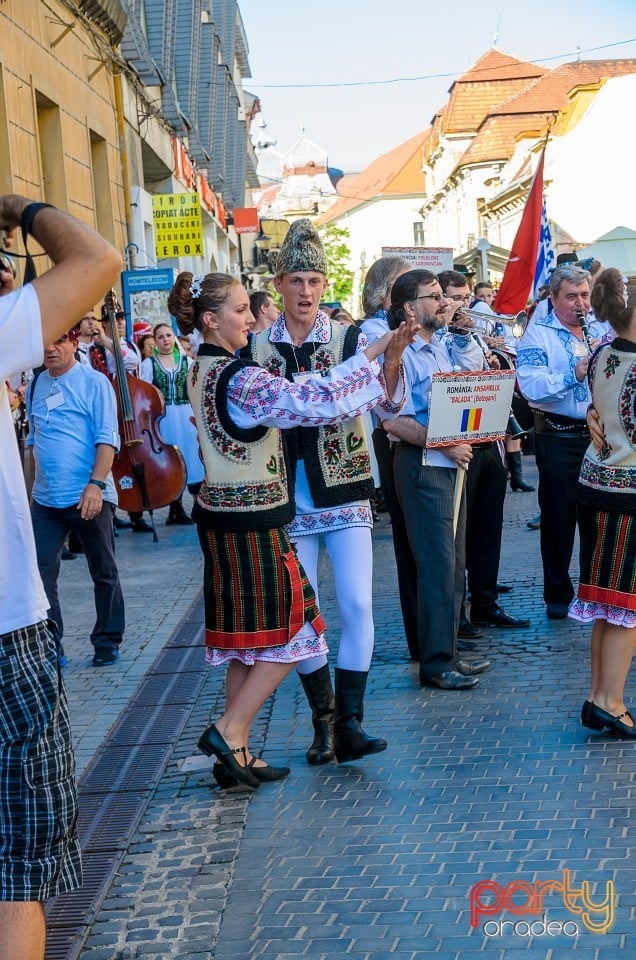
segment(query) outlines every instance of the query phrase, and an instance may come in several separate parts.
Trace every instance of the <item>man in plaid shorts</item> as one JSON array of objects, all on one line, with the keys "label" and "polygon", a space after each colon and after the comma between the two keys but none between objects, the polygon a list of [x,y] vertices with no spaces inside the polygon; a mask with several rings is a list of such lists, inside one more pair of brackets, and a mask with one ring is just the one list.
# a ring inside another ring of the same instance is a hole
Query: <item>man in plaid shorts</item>
[{"label": "man in plaid shorts", "polygon": [[5,232],[5,245],[10,246],[16,227],[21,227],[24,241],[30,232],[55,264],[45,275],[13,292],[13,273],[0,264],[0,573],[0,960],[43,960],[45,941],[44,900],[81,884],[81,869],[77,829],[77,800],[67,704],[59,670],[56,643],[46,621],[48,602],[39,576],[26,492],[5,385],[7,377],[42,364],[44,347],[57,341],[116,280],[122,263],[116,251],[95,232],[72,217],[49,206],[13,195],[0,197],[0,230]]}]

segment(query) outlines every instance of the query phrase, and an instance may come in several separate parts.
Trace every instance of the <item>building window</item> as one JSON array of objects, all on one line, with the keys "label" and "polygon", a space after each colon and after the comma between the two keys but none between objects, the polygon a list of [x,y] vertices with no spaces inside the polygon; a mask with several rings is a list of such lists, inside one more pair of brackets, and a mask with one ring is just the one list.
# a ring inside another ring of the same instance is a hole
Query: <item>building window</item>
[{"label": "building window", "polygon": [[413,235],[414,245],[419,246],[424,246],[425,242],[424,225],[423,221],[413,222]]},{"label": "building window", "polygon": [[108,147],[105,139],[90,129],[90,146],[91,168],[95,215],[95,224],[98,232],[112,243],[115,244],[111,188],[111,180],[108,164]]},{"label": "building window", "polygon": [[63,209],[67,208],[67,195],[61,120],[59,107],[40,92],[36,91],[36,100],[37,120],[44,199],[48,202]]}]

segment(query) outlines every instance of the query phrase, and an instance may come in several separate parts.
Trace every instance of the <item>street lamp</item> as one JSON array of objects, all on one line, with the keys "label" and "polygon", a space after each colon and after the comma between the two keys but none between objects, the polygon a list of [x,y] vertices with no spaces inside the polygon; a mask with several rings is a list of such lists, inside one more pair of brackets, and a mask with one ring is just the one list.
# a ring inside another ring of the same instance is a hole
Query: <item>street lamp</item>
[{"label": "street lamp", "polygon": [[491,247],[490,242],[484,238],[480,238],[476,245],[477,250],[479,250],[481,255],[481,263],[482,281],[488,281],[488,251]]}]

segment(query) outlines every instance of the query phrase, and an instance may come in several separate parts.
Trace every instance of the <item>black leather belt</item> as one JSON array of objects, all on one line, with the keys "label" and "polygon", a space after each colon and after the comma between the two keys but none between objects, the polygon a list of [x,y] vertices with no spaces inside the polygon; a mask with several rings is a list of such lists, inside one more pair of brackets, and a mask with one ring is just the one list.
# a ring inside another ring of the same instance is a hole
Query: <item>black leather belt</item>
[{"label": "black leather belt", "polygon": [[558,433],[589,438],[590,434],[585,420],[581,420],[539,410],[533,408],[534,426],[536,434],[545,433],[549,433],[554,434]]}]

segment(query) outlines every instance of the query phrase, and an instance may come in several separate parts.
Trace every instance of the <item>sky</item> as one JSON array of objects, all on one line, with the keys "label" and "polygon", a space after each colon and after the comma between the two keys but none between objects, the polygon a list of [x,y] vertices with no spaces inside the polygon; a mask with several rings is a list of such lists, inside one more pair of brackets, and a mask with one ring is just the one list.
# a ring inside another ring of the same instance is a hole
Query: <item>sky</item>
[{"label": "sky", "polygon": [[[238,0],[248,42],[251,78],[244,80],[244,87],[259,96],[268,134],[277,141],[276,149],[284,154],[300,136],[301,124],[307,137],[327,150],[330,166],[357,173],[380,155],[427,128],[437,109],[447,100],[449,87],[491,46],[498,33],[497,48],[502,52],[549,67],[577,58],[577,47],[582,60],[636,58],[636,0],[534,0],[503,4],[502,0],[455,0],[446,7],[442,0],[354,0]],[[362,84],[358,85],[304,88],[295,84]],[[424,78],[378,84],[373,81],[391,81],[397,78]]]}]

